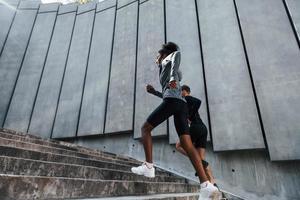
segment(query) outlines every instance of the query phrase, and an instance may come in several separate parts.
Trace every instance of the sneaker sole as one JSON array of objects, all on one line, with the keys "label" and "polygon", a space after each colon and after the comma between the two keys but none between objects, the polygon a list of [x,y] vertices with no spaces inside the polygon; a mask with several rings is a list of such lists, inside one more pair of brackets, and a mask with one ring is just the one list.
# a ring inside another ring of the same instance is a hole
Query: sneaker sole
[{"label": "sneaker sole", "polygon": [[210,195],[211,200],[222,200],[223,199],[220,192],[218,191],[214,192]]}]

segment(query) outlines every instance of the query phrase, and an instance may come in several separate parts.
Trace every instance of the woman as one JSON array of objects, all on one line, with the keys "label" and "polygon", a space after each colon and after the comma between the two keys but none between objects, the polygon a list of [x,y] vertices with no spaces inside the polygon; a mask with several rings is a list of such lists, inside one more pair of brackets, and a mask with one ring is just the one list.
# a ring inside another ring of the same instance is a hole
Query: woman
[{"label": "woman", "polygon": [[155,170],[153,165],[152,152],[152,142],[151,131],[160,124],[171,116],[174,116],[174,122],[177,133],[180,139],[180,144],[187,154],[199,176],[200,183],[200,198],[210,198],[214,199],[219,197],[218,189],[209,182],[202,164],[200,157],[192,143],[189,133],[188,120],[187,122],[188,114],[188,110],[186,102],[181,93],[181,88],[179,82],[181,77],[179,72],[180,58],[180,54],[178,46],[175,43],[169,42],[167,44],[163,44],[161,49],[158,52],[156,62],[159,68],[159,77],[162,88],[162,93],[163,101],[149,116],[141,128],[142,134],[142,140],[144,148],[146,160],[141,166],[132,168],[131,171],[136,174],[143,175],[149,177],[155,177]]}]

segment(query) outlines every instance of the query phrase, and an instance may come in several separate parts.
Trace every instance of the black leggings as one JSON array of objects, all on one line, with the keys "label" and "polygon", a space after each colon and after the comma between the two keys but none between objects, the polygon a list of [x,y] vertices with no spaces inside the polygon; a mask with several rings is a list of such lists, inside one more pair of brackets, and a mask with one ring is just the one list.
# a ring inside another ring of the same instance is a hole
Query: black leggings
[{"label": "black leggings", "polygon": [[153,126],[154,127],[158,126],[160,124],[171,116],[173,115],[174,117],[174,122],[177,133],[179,137],[184,134],[189,134],[189,130],[187,118],[188,118],[188,110],[186,102],[182,100],[174,98],[165,98],[161,104],[151,113],[147,119],[147,122]]}]

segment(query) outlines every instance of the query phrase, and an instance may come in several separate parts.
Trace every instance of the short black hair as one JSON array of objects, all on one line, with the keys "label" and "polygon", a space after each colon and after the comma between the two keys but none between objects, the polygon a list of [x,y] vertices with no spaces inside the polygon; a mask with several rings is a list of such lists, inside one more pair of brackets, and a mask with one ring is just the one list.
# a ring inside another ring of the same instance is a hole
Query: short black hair
[{"label": "short black hair", "polygon": [[187,85],[182,85],[181,88],[182,92],[184,90],[188,92],[189,94],[191,92],[190,87]]},{"label": "short black hair", "polygon": [[167,55],[179,50],[179,49],[178,45],[173,42],[167,42],[167,43],[162,45],[162,47],[158,52],[158,53],[163,54],[167,54]]}]

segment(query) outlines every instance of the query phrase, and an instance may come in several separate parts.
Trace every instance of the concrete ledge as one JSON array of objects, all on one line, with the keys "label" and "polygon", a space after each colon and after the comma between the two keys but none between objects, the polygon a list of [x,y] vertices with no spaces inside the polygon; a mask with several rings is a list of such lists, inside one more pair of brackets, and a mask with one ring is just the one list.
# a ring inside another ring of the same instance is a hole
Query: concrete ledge
[{"label": "concrete ledge", "polygon": [[33,1],[28,0],[30,1],[21,1],[19,5],[18,9],[38,9],[40,5],[40,2],[38,1],[31,0]]},{"label": "concrete ledge", "polygon": [[39,13],[48,12],[57,12],[59,8],[59,5],[62,5],[59,3],[50,3],[48,4],[40,4],[39,11],[38,11]]},{"label": "concrete ledge", "polygon": [[63,14],[72,12],[76,12],[77,10],[77,4],[73,3],[71,4],[61,5],[59,8],[58,14]]},{"label": "concrete ledge", "polygon": [[98,3],[97,6],[96,12],[99,12],[103,10],[107,9],[111,7],[116,6],[116,0],[105,0],[105,1]]},{"label": "concrete ledge", "polygon": [[92,2],[81,5],[78,5],[78,9],[77,14],[79,14],[93,10],[96,8],[96,3],[97,2],[93,1]]}]

